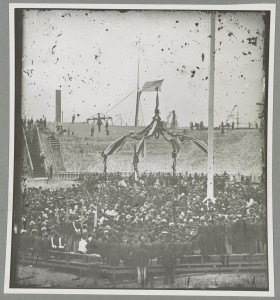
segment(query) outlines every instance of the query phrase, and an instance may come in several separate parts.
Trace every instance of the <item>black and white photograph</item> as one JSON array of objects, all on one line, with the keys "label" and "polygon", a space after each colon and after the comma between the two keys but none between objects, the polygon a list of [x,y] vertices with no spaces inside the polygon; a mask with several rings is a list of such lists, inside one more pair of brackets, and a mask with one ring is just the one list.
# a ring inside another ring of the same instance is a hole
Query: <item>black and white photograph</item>
[{"label": "black and white photograph", "polygon": [[272,209],[272,123],[275,4],[245,5],[156,5],[10,4],[10,141],[9,208],[5,279],[5,293],[67,294],[206,295],[272,296],[274,292]]}]

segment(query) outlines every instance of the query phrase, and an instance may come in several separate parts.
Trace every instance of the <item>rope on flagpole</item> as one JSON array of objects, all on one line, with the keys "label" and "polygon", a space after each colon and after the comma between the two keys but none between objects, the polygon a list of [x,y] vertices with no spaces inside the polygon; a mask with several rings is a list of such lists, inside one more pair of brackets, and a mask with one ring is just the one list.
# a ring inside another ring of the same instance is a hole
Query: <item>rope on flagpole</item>
[{"label": "rope on flagpole", "polygon": [[137,90],[134,90],[130,93],[124,98],[112,107],[104,114],[107,114],[116,107],[120,104],[132,94]]}]

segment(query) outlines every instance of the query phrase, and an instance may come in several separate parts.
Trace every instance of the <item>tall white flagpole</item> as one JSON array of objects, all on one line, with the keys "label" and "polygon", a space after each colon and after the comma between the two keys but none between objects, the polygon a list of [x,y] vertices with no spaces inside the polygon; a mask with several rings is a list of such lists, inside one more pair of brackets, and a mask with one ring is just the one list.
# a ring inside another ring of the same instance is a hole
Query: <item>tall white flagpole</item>
[{"label": "tall white flagpole", "polygon": [[137,80],[137,92],[136,105],[135,120],[135,127],[139,126],[138,125],[138,121],[139,109],[140,96],[139,85],[139,57],[138,59],[138,65]]},{"label": "tall white flagpole", "polygon": [[207,196],[205,200],[210,200],[215,203],[214,192],[214,157],[213,152],[214,130],[214,106],[215,88],[214,90],[215,84],[215,12],[211,10],[210,15],[210,49],[209,80],[209,87],[208,110],[208,153],[207,176]]}]

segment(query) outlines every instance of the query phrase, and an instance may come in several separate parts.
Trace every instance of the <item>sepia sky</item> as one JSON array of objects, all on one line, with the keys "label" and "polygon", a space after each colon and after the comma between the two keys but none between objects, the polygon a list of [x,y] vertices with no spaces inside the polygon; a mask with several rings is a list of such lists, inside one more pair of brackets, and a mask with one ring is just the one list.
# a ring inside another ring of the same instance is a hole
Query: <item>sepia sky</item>
[{"label": "sepia sky", "polygon": [[[140,87],[148,80],[164,79],[162,90],[159,95],[161,116],[164,121],[171,110],[176,110],[179,126],[187,126],[190,121],[197,122],[202,121],[207,124],[208,83],[209,70],[210,16],[207,12],[189,11],[129,11],[125,12],[111,11],[66,10],[25,10],[23,22],[23,85],[22,94],[24,115],[28,117],[39,118],[45,115],[50,122],[55,120],[55,89],[62,89],[62,108],[64,115],[64,121],[70,121],[73,113],[81,115],[75,120],[83,122],[95,113],[108,113],[116,121],[122,116],[123,123],[134,124],[136,94],[137,80],[137,63],[140,59]],[[257,102],[263,102],[263,55],[264,29],[263,12],[216,12],[216,59],[215,82],[215,126],[226,119],[234,105],[238,105],[241,123],[255,122],[257,118]],[[149,124],[153,115],[155,103],[155,93],[142,93],[141,98],[140,124]],[[111,108],[131,92],[132,94],[114,109]]]}]

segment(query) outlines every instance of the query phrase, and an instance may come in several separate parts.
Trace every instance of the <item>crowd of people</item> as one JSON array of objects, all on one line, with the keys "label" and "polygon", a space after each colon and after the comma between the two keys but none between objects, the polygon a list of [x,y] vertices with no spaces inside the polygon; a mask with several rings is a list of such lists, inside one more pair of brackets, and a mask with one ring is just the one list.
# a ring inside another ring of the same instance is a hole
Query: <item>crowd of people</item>
[{"label": "crowd of people", "polygon": [[40,130],[44,130],[45,131],[47,127],[47,121],[45,116],[43,116],[43,117],[34,121],[32,117],[27,119],[26,120],[26,116],[23,120],[22,118],[22,125],[23,125],[25,130],[30,130],[34,129],[35,124],[36,125],[38,126]]},{"label": "crowd of people", "polygon": [[38,241],[44,240],[45,249],[60,249],[64,251],[86,253],[99,253],[104,261],[112,265],[119,265],[121,258],[126,265],[135,260],[134,254],[141,248],[145,249],[148,258],[162,259],[165,248],[176,254],[176,258],[184,263],[184,255],[199,254],[203,255],[220,254],[222,264],[228,264],[228,257],[233,253],[244,253],[253,254],[266,252],[266,208],[265,191],[262,184],[253,184],[248,181],[241,183],[228,183],[228,174],[224,174],[215,176],[215,203],[202,201],[206,195],[206,176],[202,174],[179,176],[174,179],[171,175],[153,174],[145,174],[139,177],[139,182],[135,185],[133,177],[124,178],[119,174],[108,174],[107,185],[104,184],[103,175],[92,175],[70,188],[56,190],[37,188],[25,188],[22,194],[22,223],[21,238],[24,247],[33,247],[38,250]]}]

